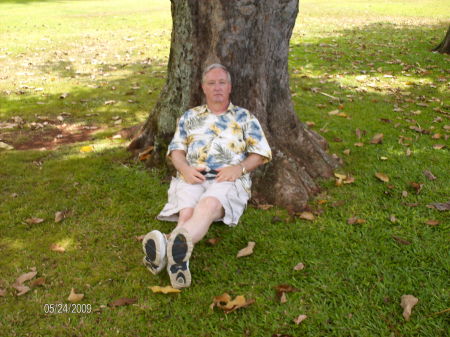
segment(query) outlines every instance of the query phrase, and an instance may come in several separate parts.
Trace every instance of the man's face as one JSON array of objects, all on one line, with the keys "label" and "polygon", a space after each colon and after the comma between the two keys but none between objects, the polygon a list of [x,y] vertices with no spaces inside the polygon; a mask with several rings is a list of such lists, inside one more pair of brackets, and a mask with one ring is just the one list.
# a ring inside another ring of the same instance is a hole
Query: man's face
[{"label": "man's face", "polygon": [[231,84],[228,80],[227,73],[222,69],[218,68],[214,68],[207,73],[202,84],[202,88],[206,98],[207,103],[225,103],[229,101],[229,97],[231,92]]}]

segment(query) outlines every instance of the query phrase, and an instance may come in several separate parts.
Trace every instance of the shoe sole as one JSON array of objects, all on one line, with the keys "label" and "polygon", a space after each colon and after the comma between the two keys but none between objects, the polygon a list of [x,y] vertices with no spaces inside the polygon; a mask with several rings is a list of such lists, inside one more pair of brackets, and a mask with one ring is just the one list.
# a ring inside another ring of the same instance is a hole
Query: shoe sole
[{"label": "shoe sole", "polygon": [[143,261],[144,265],[155,275],[165,268],[165,258],[166,242],[162,233],[158,231],[151,231],[145,235],[142,242],[143,250],[145,254]]},{"label": "shoe sole", "polygon": [[173,231],[167,245],[167,253],[168,261],[167,270],[171,283],[172,287],[177,289],[189,287],[191,283],[191,274],[189,268],[189,259],[193,249],[193,245],[186,230],[182,228]]}]

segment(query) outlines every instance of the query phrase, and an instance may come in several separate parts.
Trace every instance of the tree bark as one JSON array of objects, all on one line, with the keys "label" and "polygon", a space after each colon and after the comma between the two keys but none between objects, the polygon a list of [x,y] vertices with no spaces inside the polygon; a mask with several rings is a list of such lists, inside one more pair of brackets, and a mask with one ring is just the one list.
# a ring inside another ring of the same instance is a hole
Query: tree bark
[{"label": "tree bark", "polygon": [[339,162],[326,152],[327,145],[324,139],[299,121],[292,104],[289,85],[288,62],[289,43],[298,10],[298,0],[171,0],[173,24],[167,81],[159,100],[139,134],[129,146],[130,150],[142,150],[154,145],[153,153],[149,160],[149,165],[157,165],[163,162],[168,143],[173,135],[177,119],[186,109],[203,103],[203,95],[200,87],[202,71],[209,64],[220,63],[226,66],[231,73],[233,86],[231,99],[234,104],[249,109],[260,121],[273,152],[273,160],[253,175],[252,197],[256,202],[274,204],[296,211],[304,208],[309,198],[320,190],[315,180],[331,176]]},{"label": "tree bark", "polygon": [[445,37],[441,43],[436,47],[432,50],[440,53],[445,53],[450,54],[450,25],[445,36]]}]

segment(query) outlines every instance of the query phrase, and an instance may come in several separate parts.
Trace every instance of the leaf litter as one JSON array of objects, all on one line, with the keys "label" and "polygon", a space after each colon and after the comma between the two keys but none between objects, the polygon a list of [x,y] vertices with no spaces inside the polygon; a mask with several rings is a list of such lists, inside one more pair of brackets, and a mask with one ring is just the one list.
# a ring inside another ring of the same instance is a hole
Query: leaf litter
[{"label": "leaf litter", "polygon": [[240,295],[237,296],[233,299],[227,292],[219,296],[214,296],[212,304],[211,302],[210,309],[212,310],[217,307],[223,310],[227,314],[232,312],[238,309],[247,307],[252,304],[256,302],[254,299],[246,299],[244,296]]}]

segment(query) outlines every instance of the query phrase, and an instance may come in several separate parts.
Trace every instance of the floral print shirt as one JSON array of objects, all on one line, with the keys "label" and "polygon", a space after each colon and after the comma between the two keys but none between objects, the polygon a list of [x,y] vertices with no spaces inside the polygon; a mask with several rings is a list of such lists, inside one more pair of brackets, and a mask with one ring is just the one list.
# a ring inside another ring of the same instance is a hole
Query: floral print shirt
[{"label": "floral print shirt", "polygon": [[[272,159],[272,153],[259,122],[248,110],[234,105],[230,103],[226,112],[219,115],[213,114],[205,104],[188,110],[182,115],[178,122],[174,136],[169,146],[167,156],[174,150],[182,150],[186,152],[186,158],[189,164],[194,167],[205,167],[206,171],[232,165],[236,165],[243,161],[251,152],[263,156],[266,163]],[[238,179],[249,194],[251,186],[250,174],[247,174]],[[178,177],[182,178],[179,172]]]}]

